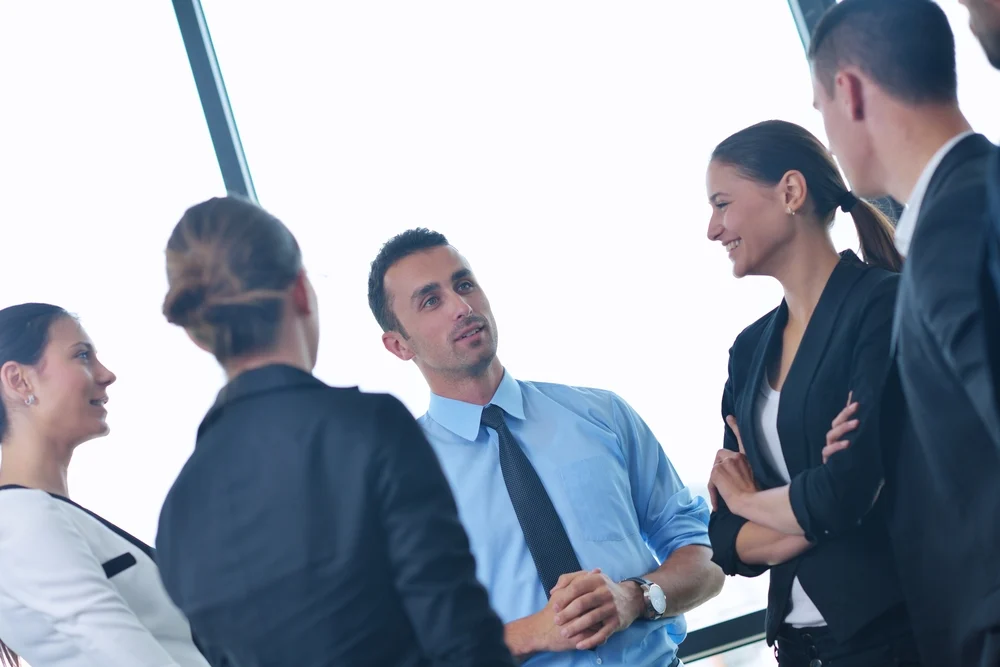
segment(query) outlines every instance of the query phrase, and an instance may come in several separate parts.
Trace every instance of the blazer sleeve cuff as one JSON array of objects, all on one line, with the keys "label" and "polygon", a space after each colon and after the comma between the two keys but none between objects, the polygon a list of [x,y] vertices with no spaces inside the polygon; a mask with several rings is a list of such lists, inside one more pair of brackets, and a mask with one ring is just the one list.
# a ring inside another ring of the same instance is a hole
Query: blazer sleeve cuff
[{"label": "blazer sleeve cuff", "polygon": [[735,576],[755,577],[761,575],[769,569],[766,565],[750,565],[743,562],[738,555],[736,545],[737,536],[747,520],[728,512],[716,512],[711,515],[709,526],[709,533],[713,554],[712,560],[721,568],[726,575]]}]

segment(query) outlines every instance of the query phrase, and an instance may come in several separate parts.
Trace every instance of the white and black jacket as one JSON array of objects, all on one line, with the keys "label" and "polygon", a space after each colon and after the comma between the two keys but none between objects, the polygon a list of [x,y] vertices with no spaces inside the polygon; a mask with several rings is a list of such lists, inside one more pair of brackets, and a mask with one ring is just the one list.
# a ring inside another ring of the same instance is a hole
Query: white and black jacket
[{"label": "white and black jacket", "polygon": [[114,525],[64,497],[16,486],[0,486],[0,639],[34,667],[205,667],[209,666],[194,643],[189,624],[165,592],[151,548]]}]

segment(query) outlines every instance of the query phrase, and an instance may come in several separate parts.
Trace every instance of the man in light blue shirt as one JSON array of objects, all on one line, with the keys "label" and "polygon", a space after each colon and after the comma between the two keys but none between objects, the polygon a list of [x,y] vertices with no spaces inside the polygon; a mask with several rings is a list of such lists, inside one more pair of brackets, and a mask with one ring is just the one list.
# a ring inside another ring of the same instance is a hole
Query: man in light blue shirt
[{"label": "man in light blue shirt", "polygon": [[711,561],[707,504],[684,486],[648,427],[624,400],[607,391],[516,380],[497,359],[497,328],[487,299],[465,259],[439,233],[416,228],[389,240],[373,263],[369,277],[369,304],[383,331],[383,345],[400,359],[417,363],[432,392],[430,408],[420,421],[448,477],[477,562],[477,574],[505,625],[506,640],[515,656],[535,666],[627,665],[665,667],[677,664],[677,646],[687,634],[684,613],[720,592],[724,575]]}]

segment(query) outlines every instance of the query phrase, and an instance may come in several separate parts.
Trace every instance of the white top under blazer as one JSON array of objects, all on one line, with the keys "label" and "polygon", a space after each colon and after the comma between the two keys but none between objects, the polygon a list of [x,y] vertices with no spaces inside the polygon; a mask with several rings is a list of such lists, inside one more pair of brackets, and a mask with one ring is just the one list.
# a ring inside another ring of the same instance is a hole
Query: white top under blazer
[{"label": "white top under blazer", "polygon": [[209,667],[195,645],[188,622],[165,593],[151,548],[117,527],[67,499],[38,490],[14,486],[0,487],[0,639],[34,667]]}]

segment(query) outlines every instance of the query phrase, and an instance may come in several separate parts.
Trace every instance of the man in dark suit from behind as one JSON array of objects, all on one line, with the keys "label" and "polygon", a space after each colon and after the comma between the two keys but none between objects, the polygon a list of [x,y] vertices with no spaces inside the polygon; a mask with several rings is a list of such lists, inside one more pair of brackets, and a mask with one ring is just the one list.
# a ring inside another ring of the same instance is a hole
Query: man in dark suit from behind
[{"label": "man in dark suit from behind", "polygon": [[973,132],[958,106],[954,38],[946,16],[933,0],[844,0],[830,9],[817,27],[810,45],[815,107],[822,113],[831,147],[859,197],[891,196],[907,204],[897,229],[897,244],[906,257],[896,309],[892,342],[894,362],[883,403],[887,458],[885,463],[889,529],[897,565],[924,663],[940,667],[1000,665],[1000,483],[1000,420],[988,352],[989,322],[983,311],[989,293],[984,279],[987,241],[993,231],[988,201],[987,169],[996,149],[986,138]]},{"label": "man in dark suit from behind", "polygon": [[[995,308],[990,314],[992,318],[991,351],[995,382],[1000,383],[1000,148],[990,161],[988,180],[993,227],[992,241],[988,250],[988,260],[987,279],[992,282],[993,292],[996,297]],[[996,69],[1000,70],[1000,0],[960,0],[968,9],[970,16],[970,27],[980,42],[989,61]],[[997,394],[1000,401],[1000,386],[997,386]],[[996,112],[1000,113],[1000,104]]]}]

